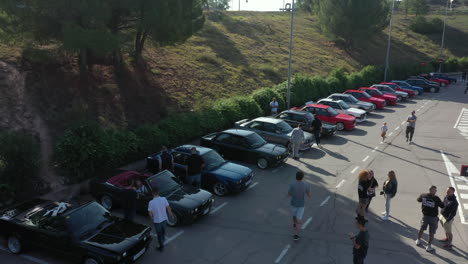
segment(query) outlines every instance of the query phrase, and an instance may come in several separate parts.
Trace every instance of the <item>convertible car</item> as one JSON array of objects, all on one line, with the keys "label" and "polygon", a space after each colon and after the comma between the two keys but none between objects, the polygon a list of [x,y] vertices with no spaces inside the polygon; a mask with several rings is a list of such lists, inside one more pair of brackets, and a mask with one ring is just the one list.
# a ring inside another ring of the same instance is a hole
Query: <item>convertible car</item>
[{"label": "convertible car", "polygon": [[96,202],[92,202],[79,206],[40,199],[36,199],[8,208],[0,213],[0,231],[7,239],[7,244],[9,251],[15,254],[21,253],[26,246],[43,249],[53,254],[58,254],[69,259],[73,262],[89,264],[122,263],[132,263],[144,254],[148,248],[151,240],[150,230],[147,226],[127,221],[110,215],[108,211]]},{"label": "convertible car", "polygon": [[181,224],[190,224],[198,218],[209,213],[213,204],[214,200],[211,193],[201,189],[196,188],[190,185],[181,184],[177,177],[168,170],[165,170],[154,175],[150,175],[132,171],[128,171],[112,177],[109,180],[97,179],[90,181],[90,190],[93,197],[101,203],[106,209],[110,210],[116,204],[122,204],[126,196],[125,193],[129,186],[134,180],[139,179],[143,181],[143,192],[138,193],[137,203],[136,203],[138,213],[147,214],[148,203],[153,198],[152,193],[153,188],[158,188],[161,196],[167,199],[173,211],[174,218],[168,219],[168,226],[174,226]]}]

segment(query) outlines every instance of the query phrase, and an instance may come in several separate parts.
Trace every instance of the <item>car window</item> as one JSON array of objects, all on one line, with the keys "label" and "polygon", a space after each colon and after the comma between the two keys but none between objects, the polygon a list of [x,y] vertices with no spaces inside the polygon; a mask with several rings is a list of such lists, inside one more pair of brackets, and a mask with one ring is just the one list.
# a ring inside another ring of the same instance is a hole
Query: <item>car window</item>
[{"label": "car window", "polygon": [[321,109],[316,109],[316,113],[319,115],[324,116],[328,116],[330,115],[328,111],[325,109],[323,109],[319,108]]},{"label": "car window", "polygon": [[188,155],[187,153],[179,152],[176,151],[172,153],[174,160],[175,163],[185,165],[187,164],[187,159]]},{"label": "car window", "polygon": [[227,162],[215,151],[213,150],[206,152],[202,157],[205,162],[205,169],[209,171],[219,167],[225,163]]},{"label": "car window", "polygon": [[293,114],[291,116],[290,114],[291,120],[298,122],[305,122],[305,115]]},{"label": "car window", "polygon": [[334,103],[330,103],[330,106],[335,109],[341,109],[342,108],[338,103],[332,102]]},{"label": "car window", "polygon": [[267,143],[262,137],[255,133],[252,134],[247,136],[245,139],[248,146],[249,147],[253,149],[258,148],[266,144]]},{"label": "car window", "polygon": [[307,108],[302,109],[309,112],[310,113],[314,114],[315,113],[315,109],[312,107],[305,107]]},{"label": "car window", "polygon": [[253,121],[252,123],[248,125],[249,128],[259,130],[265,130],[264,125],[262,122],[257,121]]},{"label": "car window", "polygon": [[66,223],[69,231],[73,233],[74,236],[78,237],[90,231],[94,231],[104,222],[112,220],[109,212],[96,202],[91,203],[73,212],[66,216]]},{"label": "car window", "polygon": [[249,145],[246,142],[245,138],[240,136],[236,136],[238,135],[231,137],[231,144],[238,146],[246,147]]},{"label": "car window", "polygon": [[278,123],[277,123],[275,127],[275,130],[279,130],[282,133],[288,133],[292,131],[293,129],[289,124],[283,121],[282,121]]},{"label": "car window", "polygon": [[350,108],[350,107],[346,102],[342,101],[338,102],[340,103],[337,102],[337,104],[339,104],[341,108],[346,110]]},{"label": "car window", "polygon": [[361,98],[365,96],[364,95],[360,93],[353,93],[351,94],[357,98]]},{"label": "car window", "polygon": [[222,133],[218,135],[215,139],[215,141],[221,142],[224,143],[228,143],[228,144],[232,141],[231,139],[233,136],[229,134],[225,133]]},{"label": "car window", "polygon": [[263,129],[261,130],[268,132],[275,133],[277,129],[276,125],[275,124],[267,123],[263,123]]}]

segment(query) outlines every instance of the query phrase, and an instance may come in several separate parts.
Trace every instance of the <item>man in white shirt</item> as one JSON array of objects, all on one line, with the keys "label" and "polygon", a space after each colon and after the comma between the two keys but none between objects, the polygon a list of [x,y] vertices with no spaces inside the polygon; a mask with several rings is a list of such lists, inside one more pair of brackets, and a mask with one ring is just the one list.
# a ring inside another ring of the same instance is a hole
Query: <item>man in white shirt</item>
[{"label": "man in white shirt", "polygon": [[277,102],[276,98],[273,98],[271,102],[270,101],[271,115],[273,115],[277,114],[279,105],[278,100]]},{"label": "man in white shirt", "polygon": [[158,250],[162,252],[164,248],[165,234],[165,228],[168,218],[168,214],[173,219],[173,214],[168,202],[166,198],[159,196],[159,191],[156,187],[153,190],[153,199],[149,202],[148,207],[148,211],[151,219],[155,227],[156,232],[159,244]]},{"label": "man in white shirt", "polygon": [[304,135],[301,124],[299,124],[297,128],[293,129],[291,136],[291,142],[293,155],[293,159],[298,160],[299,160],[299,151],[302,144],[304,140]]}]

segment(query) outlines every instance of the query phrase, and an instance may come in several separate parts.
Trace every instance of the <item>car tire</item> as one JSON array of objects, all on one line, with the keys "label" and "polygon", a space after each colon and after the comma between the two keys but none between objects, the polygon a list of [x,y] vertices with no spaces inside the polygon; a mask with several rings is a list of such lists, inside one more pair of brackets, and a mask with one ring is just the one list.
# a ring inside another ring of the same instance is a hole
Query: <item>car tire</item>
[{"label": "car tire", "polygon": [[342,131],[346,128],[345,127],[344,123],[340,122],[339,122],[337,123],[336,124],[337,129],[338,131]]},{"label": "car tire", "polygon": [[402,99],[402,96],[397,96],[397,101],[402,101],[403,97]]},{"label": "car tire", "polygon": [[431,93],[435,93],[437,89],[435,87],[431,87],[430,90]]},{"label": "car tire", "polygon": [[286,147],[289,152],[292,152],[292,146],[291,142],[287,142]]},{"label": "car tire", "polygon": [[444,83],[441,83],[441,86],[444,87],[446,86],[446,83],[442,82]]},{"label": "car tire", "polygon": [[374,110],[378,109],[377,104],[373,103],[372,103],[374,107]]},{"label": "car tire", "polygon": [[88,257],[84,260],[83,264],[100,264],[103,262],[93,257]]},{"label": "car tire", "polygon": [[221,197],[226,195],[229,191],[227,186],[224,183],[220,182],[215,182],[213,185],[213,190],[214,194]]},{"label": "car tire", "polygon": [[392,102],[388,99],[385,99],[387,105],[390,105],[391,103]]},{"label": "car tire", "polygon": [[421,94],[420,93],[418,90],[414,90],[415,92],[416,97],[417,96]]},{"label": "car tire", "polygon": [[9,251],[13,254],[17,254],[21,253],[22,248],[22,244],[19,238],[15,235],[10,235],[7,240],[7,246]]},{"label": "car tire", "polygon": [[266,169],[268,166],[268,161],[264,158],[260,158],[256,161],[258,162],[256,163],[258,168],[262,169]]},{"label": "car tire", "polygon": [[111,197],[112,196],[107,195],[103,195],[102,197],[101,195],[100,204],[107,210],[111,210],[113,206],[113,201]]},{"label": "car tire", "polygon": [[168,215],[167,225],[171,227],[176,227],[179,223],[180,219],[179,221],[179,217],[173,210],[172,215],[174,217],[171,217]]}]

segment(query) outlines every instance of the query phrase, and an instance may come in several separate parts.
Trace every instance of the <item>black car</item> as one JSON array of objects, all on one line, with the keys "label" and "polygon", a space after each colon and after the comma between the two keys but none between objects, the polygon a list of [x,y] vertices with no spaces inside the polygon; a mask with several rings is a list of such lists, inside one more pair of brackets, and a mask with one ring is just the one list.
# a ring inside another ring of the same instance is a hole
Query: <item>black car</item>
[{"label": "black car", "polygon": [[144,225],[131,222],[113,216],[104,208],[96,202],[92,202],[79,206],[40,199],[35,199],[9,208],[0,213],[0,232],[7,237],[8,250],[17,255],[27,246],[42,249],[67,258],[76,263],[94,264],[115,263],[132,263],[144,254],[148,248],[151,240],[150,228]]},{"label": "black car", "polygon": [[[275,118],[283,120],[289,124],[293,127],[297,127],[298,124],[302,124],[302,129],[313,134],[312,123],[314,120],[314,116],[310,112],[297,110],[286,110],[275,116]],[[336,125],[322,121],[322,131],[320,135],[321,138],[325,136],[331,136],[335,134],[337,130]]]},{"label": "black car", "polygon": [[190,185],[181,184],[177,177],[168,170],[165,170],[154,175],[143,174],[135,171],[128,171],[112,177],[108,180],[98,179],[92,180],[90,184],[90,189],[92,196],[102,204],[105,208],[109,210],[116,204],[122,204],[125,197],[125,192],[130,184],[135,180],[139,179],[143,181],[144,190],[138,194],[136,206],[137,212],[143,214],[147,214],[148,202],[153,199],[152,190],[155,186],[158,188],[161,197],[165,197],[168,201],[173,211],[174,218],[168,219],[168,226],[174,226],[181,224],[189,224],[199,217],[208,214],[210,211],[214,200],[211,193],[201,189],[196,188]]},{"label": "black car", "polygon": [[428,81],[423,79],[412,78],[407,80],[406,81],[406,82],[413,86],[417,86],[423,88],[425,92],[429,92],[434,93],[439,92],[440,88],[440,86],[429,82]]},{"label": "black car", "polygon": [[210,134],[201,138],[201,145],[214,149],[228,159],[236,160],[245,162],[254,163],[261,169],[265,169],[270,166],[274,166],[284,163],[288,158],[289,152],[285,147],[278,145],[267,143],[263,138],[253,131],[238,129],[229,129],[224,131]]}]

